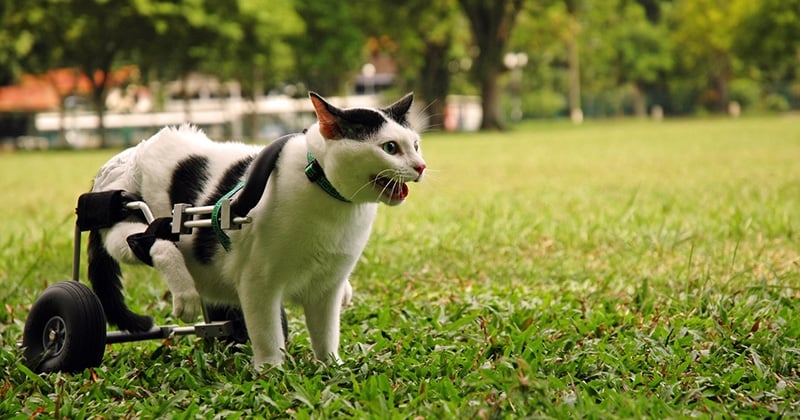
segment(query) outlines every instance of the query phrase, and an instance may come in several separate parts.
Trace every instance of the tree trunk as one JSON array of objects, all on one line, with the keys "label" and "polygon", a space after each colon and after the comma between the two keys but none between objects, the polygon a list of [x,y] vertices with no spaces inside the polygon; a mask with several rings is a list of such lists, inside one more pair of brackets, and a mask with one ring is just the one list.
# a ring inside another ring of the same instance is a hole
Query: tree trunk
[{"label": "tree trunk", "polygon": [[719,52],[716,56],[716,61],[718,68],[716,72],[716,76],[712,76],[715,82],[718,93],[718,111],[722,113],[727,113],[730,100],[729,84],[732,79],[734,74],[733,67],[730,56],[723,52]]},{"label": "tree trunk", "polygon": [[482,130],[503,130],[505,127],[500,117],[499,100],[499,91],[496,71],[487,76],[481,85],[481,104],[483,116],[480,128]]},{"label": "tree trunk", "polygon": [[[100,140],[100,148],[108,148],[107,135],[104,118],[105,114],[105,82],[99,86],[94,85],[92,91],[92,98],[98,120],[97,130],[97,134]],[[107,77],[103,78],[107,80]]]},{"label": "tree trunk", "polygon": [[100,140],[100,147],[105,148],[109,146],[107,140],[107,135],[104,118],[105,114],[105,105],[106,93],[112,77],[111,70],[114,54],[110,54],[100,57],[96,60],[91,60],[87,63],[81,66],[85,74],[90,78],[92,86],[92,100],[98,120],[97,133]]},{"label": "tree trunk", "polygon": [[48,80],[55,90],[58,97],[58,121],[59,119],[58,130],[56,140],[56,148],[67,148],[69,145],[66,138],[66,117],[67,111],[65,101],[67,97],[75,94],[80,76],[80,73],[78,69],[73,69],[70,84],[66,91],[61,90],[53,74],[49,73]]},{"label": "tree trunk", "polygon": [[523,0],[460,0],[459,2],[470,23],[472,34],[480,52],[473,65],[472,75],[476,83],[480,85],[483,116],[480,129],[503,129],[499,106],[499,92],[497,78],[504,69],[503,58],[504,51],[517,17],[522,8]]},{"label": "tree trunk", "polygon": [[568,0],[568,10],[570,14],[570,22],[569,20],[570,29],[567,41],[568,63],[568,103],[570,111],[570,118],[574,123],[578,124],[583,121],[583,114],[581,104],[581,93],[579,51],[579,24],[577,14],[577,6],[573,3],[571,8]]},{"label": "tree trunk", "polygon": [[723,75],[718,79],[719,103],[719,110],[723,113],[727,113],[730,100],[729,85],[729,79],[727,75]]},{"label": "tree trunk", "polygon": [[65,126],[66,122],[66,114],[65,99],[62,95],[58,95],[59,100],[58,113],[58,118],[59,122],[56,143],[56,148],[67,148],[68,144],[66,137],[66,130]]},{"label": "tree trunk", "polygon": [[424,63],[421,70],[420,91],[421,101],[424,105],[429,118],[427,128],[438,129],[440,130],[444,128],[444,112],[446,104],[447,95],[450,88],[450,73],[448,68],[447,53],[450,48],[451,40],[448,38],[444,43],[428,43],[425,48],[424,57]]},{"label": "tree trunk", "polygon": [[646,96],[643,91],[642,87],[637,83],[633,83],[633,98],[634,112],[636,117],[641,118],[647,118],[647,111]]}]

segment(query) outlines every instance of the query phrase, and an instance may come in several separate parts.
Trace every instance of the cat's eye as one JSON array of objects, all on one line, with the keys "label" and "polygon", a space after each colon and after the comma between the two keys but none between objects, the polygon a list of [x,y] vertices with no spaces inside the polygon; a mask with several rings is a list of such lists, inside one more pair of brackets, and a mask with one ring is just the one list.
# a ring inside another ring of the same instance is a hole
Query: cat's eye
[{"label": "cat's eye", "polygon": [[399,147],[397,143],[393,141],[388,141],[390,142],[383,143],[382,146],[382,150],[388,154],[390,155],[394,155],[398,153],[399,151]]},{"label": "cat's eye", "polygon": [[414,143],[414,147],[415,151],[419,151],[419,143],[418,141]]}]

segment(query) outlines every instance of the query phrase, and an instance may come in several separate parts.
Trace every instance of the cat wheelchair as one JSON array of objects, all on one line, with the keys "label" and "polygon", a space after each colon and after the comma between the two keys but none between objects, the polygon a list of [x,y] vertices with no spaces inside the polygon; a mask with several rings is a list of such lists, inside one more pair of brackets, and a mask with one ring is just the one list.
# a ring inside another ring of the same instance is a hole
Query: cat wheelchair
[{"label": "cat wheelchair", "polygon": [[[23,351],[26,365],[36,372],[77,372],[100,365],[107,344],[112,344],[190,335],[208,339],[222,339],[239,343],[247,342],[248,335],[241,310],[233,307],[222,307],[203,304],[203,322],[188,326],[169,325],[152,327],[149,331],[107,331],[105,314],[99,299],[90,288],[80,282],[81,238],[83,232],[109,227],[118,221],[132,216],[141,218],[150,226],[156,219],[146,203],[122,190],[85,193],[79,197],[74,238],[72,279],[52,284],[34,302],[26,319],[22,340],[19,344]],[[176,204],[173,209],[171,229],[176,241],[179,234],[191,233],[192,229],[212,228],[212,217],[218,224],[215,229],[227,230],[240,228],[242,224],[251,222],[249,217],[234,217],[230,209],[231,199],[224,198],[214,206],[193,207],[187,204]],[[282,307],[281,318],[284,337],[287,337],[287,326],[285,314]]]}]

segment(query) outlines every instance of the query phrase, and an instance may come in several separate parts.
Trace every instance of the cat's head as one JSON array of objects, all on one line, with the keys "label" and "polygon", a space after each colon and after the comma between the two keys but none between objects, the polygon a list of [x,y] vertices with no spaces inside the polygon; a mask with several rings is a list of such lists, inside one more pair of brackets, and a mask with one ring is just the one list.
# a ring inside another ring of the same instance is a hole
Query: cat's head
[{"label": "cat's head", "polygon": [[320,96],[312,92],[310,98],[319,121],[311,126],[306,134],[310,151],[319,162],[331,184],[344,197],[353,202],[381,202],[391,205],[398,205],[405,200],[409,192],[407,182],[417,182],[422,179],[426,166],[420,147],[420,136],[409,124],[409,114],[414,94],[408,94],[388,107],[378,109],[366,108],[339,108],[329,103]]}]

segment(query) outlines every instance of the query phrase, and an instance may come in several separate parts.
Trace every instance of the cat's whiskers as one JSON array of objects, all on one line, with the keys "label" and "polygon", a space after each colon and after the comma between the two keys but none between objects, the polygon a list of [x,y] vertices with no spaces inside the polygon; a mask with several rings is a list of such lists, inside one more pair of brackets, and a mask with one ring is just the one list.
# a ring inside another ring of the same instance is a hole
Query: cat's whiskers
[{"label": "cat's whiskers", "polygon": [[[428,117],[425,121],[426,123],[424,127],[420,127],[420,128],[419,132],[423,133],[424,132],[429,132],[432,127],[430,120],[431,122],[431,115],[428,115]],[[435,104],[437,100],[433,100],[425,106],[421,113],[423,115]]]},{"label": "cat's whiskers", "polygon": [[443,191],[441,187],[442,183],[440,179],[436,176],[445,171],[435,169],[427,168],[425,171],[424,182],[421,183],[423,188],[433,188],[437,192]]},{"label": "cat's whiskers", "polygon": [[419,112],[424,115],[434,104],[438,102],[438,99],[435,99],[426,104],[426,106]]},{"label": "cat's whiskers", "polygon": [[[363,189],[375,184],[374,179],[367,182],[364,184],[353,193],[348,199],[352,201]],[[384,176],[385,173],[393,171],[395,169],[390,168],[389,169],[385,169],[379,172],[375,177],[379,177]],[[382,195],[383,191],[381,191]]]},{"label": "cat's whiskers", "polygon": [[383,195],[386,190],[391,186],[390,192],[393,194],[396,192],[395,189],[398,188],[398,180],[399,174],[398,176],[399,171],[393,168],[385,170],[381,172],[391,172],[390,176],[385,177],[391,181],[387,182],[382,189],[379,196]]}]

